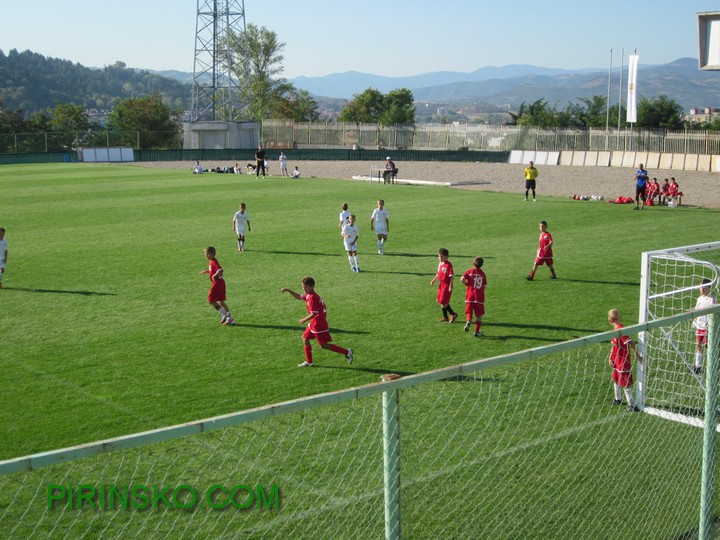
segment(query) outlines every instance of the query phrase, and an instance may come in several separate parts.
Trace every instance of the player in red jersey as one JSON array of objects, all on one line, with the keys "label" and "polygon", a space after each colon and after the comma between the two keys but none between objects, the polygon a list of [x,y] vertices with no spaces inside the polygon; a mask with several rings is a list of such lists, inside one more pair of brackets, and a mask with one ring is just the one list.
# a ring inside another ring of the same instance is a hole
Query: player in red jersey
[{"label": "player in red jersey", "polygon": [[438,252],[439,265],[436,276],[431,280],[430,284],[433,285],[437,282],[439,282],[437,297],[437,302],[441,305],[443,317],[439,321],[452,323],[457,319],[457,314],[449,304],[453,288],[453,268],[452,263],[448,260],[449,254],[448,249],[442,248]]},{"label": "player in red jersey", "polygon": [[346,349],[333,344],[326,318],[326,306],[322,299],[315,291],[315,280],[308,276],[302,279],[302,287],[304,294],[299,294],[288,288],[283,287],[280,291],[288,293],[297,299],[305,301],[308,315],[299,320],[299,324],[309,323],[302,336],[305,355],[306,360],[298,365],[298,367],[313,367],[311,339],[316,339],[321,347],[344,355],[350,365],[353,361],[353,349]]},{"label": "player in red jersey", "polygon": [[527,277],[527,280],[533,281],[537,267],[545,264],[551,270],[551,279],[557,279],[553,264],[553,252],[552,248],[553,244],[553,240],[551,235],[547,229],[547,221],[541,221],[539,225],[540,232],[539,243],[539,247],[534,264],[530,273]]},{"label": "player in red jersey", "polygon": [[463,331],[469,331],[473,314],[476,316],[474,332],[474,337],[480,337],[484,334],[480,331],[481,323],[481,319],[485,312],[484,306],[485,298],[485,290],[487,282],[486,275],[482,269],[484,262],[483,257],[478,257],[474,259],[473,268],[469,269],[462,276],[461,281],[466,287],[466,307],[465,311],[466,317],[466,323]]},{"label": "player in red jersey", "polygon": [[221,314],[221,324],[228,325],[233,325],[235,322],[225,302],[226,298],[226,284],[223,275],[223,270],[219,262],[216,258],[216,249],[209,245],[204,251],[206,258],[210,261],[209,268],[200,272],[200,275],[208,274],[211,282],[211,287],[208,296],[208,302]]},{"label": "player in red jersey", "polygon": [[[627,411],[632,412],[637,410],[634,403],[631,389],[633,382],[630,355],[630,351],[633,351],[635,358],[642,363],[642,357],[636,349],[633,341],[630,336],[621,336],[611,339],[612,346],[609,358],[609,365],[613,369],[612,378],[614,385],[614,397],[613,404],[618,405],[622,404],[621,387],[623,390],[627,403]],[[621,318],[617,309],[611,309],[608,313],[608,322],[617,330],[622,329]]]}]

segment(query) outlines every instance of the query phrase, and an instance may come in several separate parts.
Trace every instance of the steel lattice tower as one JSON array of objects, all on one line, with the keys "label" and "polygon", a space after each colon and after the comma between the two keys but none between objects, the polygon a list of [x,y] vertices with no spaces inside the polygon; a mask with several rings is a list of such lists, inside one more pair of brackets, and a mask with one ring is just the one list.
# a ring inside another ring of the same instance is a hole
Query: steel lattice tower
[{"label": "steel lattice tower", "polygon": [[244,34],[246,30],[245,19],[244,0],[197,0],[195,55],[193,75],[193,91],[191,113],[191,121],[208,120],[234,120],[236,114],[243,106],[238,100],[237,81],[232,72],[232,59],[228,37],[231,33]]}]

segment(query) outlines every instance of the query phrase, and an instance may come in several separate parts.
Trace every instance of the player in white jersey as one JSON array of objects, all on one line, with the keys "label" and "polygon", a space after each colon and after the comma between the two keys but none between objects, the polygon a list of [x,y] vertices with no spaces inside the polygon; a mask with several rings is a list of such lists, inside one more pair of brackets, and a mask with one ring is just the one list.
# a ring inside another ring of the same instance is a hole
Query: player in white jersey
[{"label": "player in white jersey", "polygon": [[342,228],[348,223],[349,216],[350,218],[351,213],[348,209],[348,203],[343,203],[339,217],[339,227],[342,232]]},{"label": "player in white jersey", "polygon": [[[700,315],[694,319],[692,324],[696,331],[696,355],[693,370],[696,373],[700,373],[703,366],[703,354],[704,350],[707,345],[708,319],[708,315]],[[710,279],[704,278],[700,290],[701,293],[696,302],[695,310],[711,307],[718,302],[710,293],[712,282]]]},{"label": "player in white jersey", "polygon": [[359,229],[355,222],[356,219],[354,214],[350,214],[348,221],[342,228],[342,237],[343,235],[345,249],[348,254],[348,259],[352,272],[360,272],[359,264],[357,254],[357,243],[359,236]]},{"label": "player in white jersey", "polygon": [[389,216],[388,212],[384,207],[384,200],[381,199],[377,201],[377,207],[373,212],[371,218],[371,230],[375,231],[377,235],[378,254],[382,255],[384,243],[386,242],[389,231]]},{"label": "player in white jersey", "polygon": [[3,281],[8,254],[8,243],[6,238],[5,240],[5,228],[0,228],[0,288],[3,288],[2,280]]},{"label": "player in white jersey", "polygon": [[246,227],[248,232],[251,230],[249,216],[247,212],[245,203],[241,203],[238,212],[235,213],[233,220],[233,229],[237,233],[238,251],[243,252],[244,250]]}]

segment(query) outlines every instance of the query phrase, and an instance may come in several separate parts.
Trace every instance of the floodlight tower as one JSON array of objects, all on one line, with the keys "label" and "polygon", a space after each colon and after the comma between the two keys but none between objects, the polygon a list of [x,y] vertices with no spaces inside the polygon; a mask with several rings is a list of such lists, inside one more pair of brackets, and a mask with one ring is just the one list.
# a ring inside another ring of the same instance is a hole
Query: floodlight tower
[{"label": "floodlight tower", "polygon": [[244,34],[246,30],[245,19],[244,0],[197,0],[195,52],[191,117],[192,121],[209,120],[233,120],[236,111],[242,109],[242,104],[238,102],[237,81],[233,74],[230,34]]}]

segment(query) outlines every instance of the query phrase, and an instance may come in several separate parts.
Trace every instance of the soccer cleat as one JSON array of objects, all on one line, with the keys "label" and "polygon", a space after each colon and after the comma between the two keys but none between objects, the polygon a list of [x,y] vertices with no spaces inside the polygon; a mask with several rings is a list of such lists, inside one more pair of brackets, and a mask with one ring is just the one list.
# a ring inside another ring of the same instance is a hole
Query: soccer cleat
[{"label": "soccer cleat", "polygon": [[379,255],[383,255],[383,250],[381,249],[379,249],[378,252]]},{"label": "soccer cleat", "polygon": [[440,319],[439,318],[439,322],[448,322],[448,319],[444,317]]},{"label": "soccer cleat", "polygon": [[469,331],[471,324],[470,322],[467,322],[464,327],[464,331],[467,332]]},{"label": "soccer cleat", "polygon": [[457,318],[457,314],[453,314],[451,315],[450,316],[448,323],[453,323],[456,319]]},{"label": "soccer cleat", "polygon": [[533,281],[534,277],[533,279],[533,276],[528,276],[525,278],[529,281]]},{"label": "soccer cleat", "polygon": [[483,335],[484,335],[482,331],[478,331],[480,332],[476,332],[472,335],[475,337],[483,337]]},{"label": "soccer cleat", "polygon": [[693,366],[692,371],[696,374],[700,374],[702,370],[702,367],[698,366]]},{"label": "soccer cleat", "polygon": [[614,399],[612,403],[614,405],[620,405],[622,404],[622,400],[620,399]]},{"label": "soccer cleat", "polygon": [[355,267],[351,267],[351,271],[353,272],[357,272],[357,269]]},{"label": "soccer cleat", "polygon": [[228,317],[221,323],[224,325],[234,325],[235,323],[234,319],[232,317]]},{"label": "soccer cleat", "polygon": [[360,273],[361,271],[359,267],[360,266],[356,267],[356,272]]},{"label": "soccer cleat", "polygon": [[626,409],[626,412],[636,412],[639,410],[633,405],[628,405]]},{"label": "soccer cleat", "polygon": [[527,202],[528,201],[527,196],[524,200],[524,202]]},{"label": "soccer cleat", "polygon": [[347,358],[348,365],[351,365],[353,362],[353,351],[352,349],[348,349],[348,353],[345,356],[346,360]]},{"label": "soccer cleat", "polygon": [[550,276],[550,279],[557,279],[557,275],[554,274]]},{"label": "soccer cleat", "polygon": [[301,363],[296,367],[304,367],[302,368],[309,367],[313,367],[313,363],[312,363],[305,361]]}]

